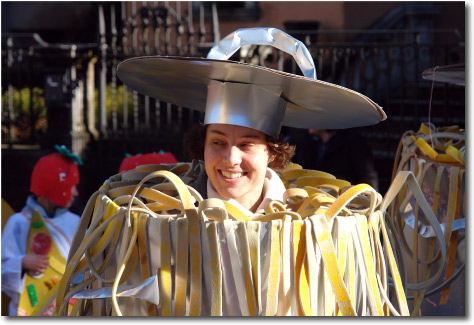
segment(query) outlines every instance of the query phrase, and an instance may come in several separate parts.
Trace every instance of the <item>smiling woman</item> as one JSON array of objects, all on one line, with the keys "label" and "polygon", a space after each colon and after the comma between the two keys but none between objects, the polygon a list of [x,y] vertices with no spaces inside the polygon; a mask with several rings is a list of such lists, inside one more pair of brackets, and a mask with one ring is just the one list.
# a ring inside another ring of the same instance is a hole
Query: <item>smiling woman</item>
[{"label": "smiling woman", "polygon": [[228,124],[212,124],[205,126],[198,124],[186,134],[184,142],[184,149],[187,157],[191,159],[197,159],[205,162],[205,168],[193,185],[201,194],[205,198],[218,198],[226,200],[231,200],[252,213],[263,213],[263,208],[266,203],[273,200],[282,201],[285,189],[284,185],[274,170],[281,171],[286,167],[294,153],[295,148],[254,129]]}]

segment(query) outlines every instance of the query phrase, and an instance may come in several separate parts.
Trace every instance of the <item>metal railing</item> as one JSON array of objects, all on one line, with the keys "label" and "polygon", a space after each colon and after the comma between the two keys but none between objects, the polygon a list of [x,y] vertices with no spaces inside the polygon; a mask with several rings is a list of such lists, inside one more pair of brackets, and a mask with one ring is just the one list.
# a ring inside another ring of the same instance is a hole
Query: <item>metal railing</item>
[{"label": "metal railing", "polygon": [[[149,2],[141,4],[137,2],[121,2],[121,19],[117,23],[114,5],[109,8],[111,18],[109,27],[105,23],[105,13],[100,11],[100,65],[99,72],[100,76],[99,91],[99,132],[103,138],[118,137],[131,137],[145,135],[156,135],[180,133],[198,118],[198,114],[185,108],[172,108],[170,104],[156,100],[129,90],[116,78],[116,64],[129,57],[147,55],[200,56],[204,56],[215,40],[220,38],[218,25],[217,14],[213,5],[213,20],[211,26],[204,21],[204,9],[202,5],[200,17],[193,17],[193,11],[190,4],[185,2],[176,2],[172,5],[166,2],[160,5]],[[107,105],[107,95],[111,97]],[[199,27],[195,29],[197,22]]]},{"label": "metal railing", "polygon": [[[171,55],[205,57],[211,46],[220,38],[218,17],[214,5],[210,23],[204,20],[204,6],[196,18],[189,2],[123,2],[98,5],[99,16],[97,44],[93,44],[89,58],[75,61],[82,68],[85,86],[81,94],[85,106],[84,117],[85,131],[94,139],[102,143],[101,148],[107,147],[106,142],[114,142],[113,149],[120,143],[120,152],[137,153],[162,149],[173,152],[179,159],[183,159],[180,142],[185,131],[202,117],[202,113],[169,104],[131,91],[117,79],[116,64],[129,57],[145,55]],[[404,130],[418,128],[420,123],[429,119],[436,125],[456,124],[464,126],[464,87],[436,83],[430,101],[432,81],[422,79],[421,74],[426,68],[465,62],[465,43],[457,30],[419,29],[389,29],[391,30],[286,31],[290,34],[301,35],[315,61],[318,79],[340,85],[362,93],[381,105],[389,117],[387,121],[375,126],[364,128],[363,132],[373,146],[376,159],[391,161],[395,151],[394,147]],[[41,80],[47,63],[42,59],[39,50],[50,46],[36,34],[26,35],[2,35],[2,145],[39,144],[47,129],[46,106]],[[263,47],[244,47],[230,59],[264,65],[285,71],[301,74],[291,57],[280,51]],[[437,41],[440,34],[451,35],[451,41],[442,43]]]},{"label": "metal railing", "polygon": [[[132,56],[150,55],[206,56],[208,50],[219,37],[217,12],[210,27],[203,21],[204,13],[195,18],[188,2],[165,3],[161,5],[151,2],[124,2],[107,6],[99,5],[99,40],[94,52],[97,59],[94,70],[98,80],[95,93],[87,95],[94,97],[96,113],[88,115],[86,119],[87,129],[96,137],[108,137],[158,133],[162,130],[179,132],[200,117],[198,113],[182,108],[171,109],[170,105],[130,91],[116,78],[116,64]],[[464,43],[457,30],[358,30],[308,31],[296,30],[287,32],[302,35],[316,63],[319,79],[346,87],[362,93],[382,105],[395,119],[422,117],[419,109],[427,99],[420,96],[418,89],[426,88],[430,83],[421,79],[421,72],[426,68],[464,61]],[[33,44],[26,45],[21,41],[14,44],[12,35],[1,35],[5,45],[2,51],[2,143],[28,142],[35,143],[47,123],[39,117],[34,107],[43,104],[28,99],[41,94],[41,88],[31,84],[31,80],[38,79],[38,70],[43,69],[35,49],[48,46],[36,33],[28,36]],[[273,62],[268,65],[293,73],[299,73],[297,66],[285,53],[272,51]],[[364,42],[317,42],[312,44],[308,41],[315,36],[320,39],[335,35],[347,37],[354,35],[364,35]],[[262,55],[263,51],[253,51],[249,57],[244,56],[251,52],[241,50],[238,60],[262,64],[266,63],[265,59],[254,57]],[[432,41],[441,33],[451,33],[457,41],[450,44],[439,44]],[[28,121],[30,132],[18,136],[20,123],[18,117]],[[19,97],[14,104],[14,92],[27,87],[29,93]],[[402,108],[409,102],[413,102],[414,110],[407,114]],[[19,111],[18,107],[26,105],[21,101],[29,101],[29,110]],[[395,114],[391,114],[393,105],[402,106]],[[450,119],[449,110],[442,109]],[[446,121],[444,114],[438,119]],[[26,35],[13,35],[17,38]],[[197,20],[199,28],[195,27]]]}]

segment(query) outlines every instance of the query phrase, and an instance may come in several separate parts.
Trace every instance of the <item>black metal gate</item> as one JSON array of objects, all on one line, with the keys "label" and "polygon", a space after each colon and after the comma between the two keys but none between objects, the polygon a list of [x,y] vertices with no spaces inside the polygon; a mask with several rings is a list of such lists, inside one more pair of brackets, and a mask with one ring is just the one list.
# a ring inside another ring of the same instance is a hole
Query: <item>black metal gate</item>
[{"label": "black metal gate", "polygon": [[[189,126],[202,118],[201,113],[150,98],[129,90],[116,77],[116,64],[129,57],[145,55],[171,55],[205,57],[215,41],[220,39],[218,14],[214,4],[207,12],[202,2],[94,2],[96,17],[95,42],[76,44],[47,43],[38,33],[2,34],[2,189],[21,186],[26,194],[30,176],[24,171],[20,180],[6,177],[15,167],[15,159],[30,159],[31,169],[39,152],[46,152],[59,141],[63,141],[82,157],[85,163],[81,170],[81,202],[77,203],[79,212],[89,196],[110,176],[116,173],[125,154],[156,152],[162,150],[171,152],[181,161],[185,160],[181,148],[182,136]],[[405,130],[418,128],[420,123],[429,120],[437,126],[455,124],[465,127],[465,95],[463,87],[430,82],[421,78],[422,71],[433,66],[461,63],[465,60],[464,40],[454,31],[427,28],[418,28],[353,31],[286,30],[305,42],[316,64],[318,79],[344,86],[366,95],[383,107],[389,118],[378,125],[361,129],[361,133],[370,140],[379,171],[381,193],[388,188],[396,145]],[[231,59],[260,64],[299,74],[298,68],[291,57],[276,50],[265,47],[246,47],[234,55]],[[352,42],[330,41],[320,42],[317,38],[324,34],[354,35]],[[18,210],[24,203],[24,197],[5,190],[1,194]],[[449,35],[449,41],[438,42],[440,34]]]}]

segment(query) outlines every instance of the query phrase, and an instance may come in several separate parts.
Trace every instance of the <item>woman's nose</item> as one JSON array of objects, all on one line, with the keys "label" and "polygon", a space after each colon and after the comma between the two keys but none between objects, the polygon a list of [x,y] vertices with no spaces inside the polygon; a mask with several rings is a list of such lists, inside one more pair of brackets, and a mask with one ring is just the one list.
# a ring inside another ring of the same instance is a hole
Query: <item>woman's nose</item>
[{"label": "woman's nose", "polygon": [[72,195],[75,196],[79,195],[79,193],[77,189],[77,186],[76,185],[72,187],[71,190]]},{"label": "woman's nose", "polygon": [[241,163],[241,153],[239,149],[235,146],[229,146],[229,147],[226,152],[224,160],[230,164],[232,166],[237,165]]}]

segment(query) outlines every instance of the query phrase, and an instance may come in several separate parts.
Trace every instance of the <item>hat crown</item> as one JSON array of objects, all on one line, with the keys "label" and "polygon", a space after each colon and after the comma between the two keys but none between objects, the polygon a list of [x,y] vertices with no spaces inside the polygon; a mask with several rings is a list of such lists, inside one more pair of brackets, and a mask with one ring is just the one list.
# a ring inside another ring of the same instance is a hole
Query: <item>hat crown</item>
[{"label": "hat crown", "polygon": [[[287,101],[280,97],[282,90],[280,86],[270,90],[266,86],[240,83],[219,82],[215,81],[208,85],[208,91],[205,112],[205,119],[204,124],[211,124],[215,123],[237,125],[251,128],[278,139],[287,106]],[[303,43],[277,28],[260,28],[241,28],[228,35],[213,46],[207,55],[207,59],[227,60],[241,47],[245,45],[270,45],[292,55],[306,78],[316,79],[316,70],[312,57]]]},{"label": "hat crown", "polygon": [[281,90],[277,87],[270,89],[255,85],[242,83],[220,82],[213,82],[208,87],[204,124],[228,124],[242,126],[254,129],[275,138],[279,136],[287,104],[286,100],[280,97]]}]

